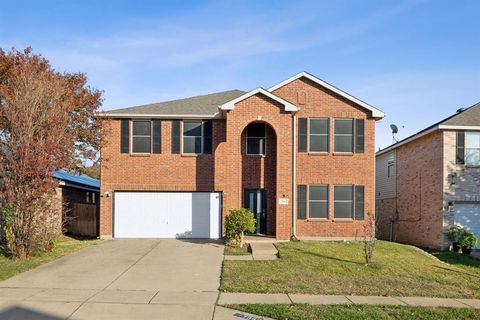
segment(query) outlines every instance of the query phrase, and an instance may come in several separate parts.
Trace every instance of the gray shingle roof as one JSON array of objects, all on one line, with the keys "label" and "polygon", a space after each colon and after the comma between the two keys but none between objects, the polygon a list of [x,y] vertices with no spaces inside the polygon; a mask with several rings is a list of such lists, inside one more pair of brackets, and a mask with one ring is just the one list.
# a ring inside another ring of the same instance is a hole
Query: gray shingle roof
[{"label": "gray shingle roof", "polygon": [[142,116],[151,115],[189,115],[212,116],[218,112],[218,106],[243,95],[246,92],[239,90],[230,90],[221,92],[198,96],[182,99],[143,105],[120,109],[106,111],[105,115],[144,115]]},{"label": "gray shingle roof", "polygon": [[466,126],[480,126],[480,102],[465,110],[441,122],[442,125]]}]

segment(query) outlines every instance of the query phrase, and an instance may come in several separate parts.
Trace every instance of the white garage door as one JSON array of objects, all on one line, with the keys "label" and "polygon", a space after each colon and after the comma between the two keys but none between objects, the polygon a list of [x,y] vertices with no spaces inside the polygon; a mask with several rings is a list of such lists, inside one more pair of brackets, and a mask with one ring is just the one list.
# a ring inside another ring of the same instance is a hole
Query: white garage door
[{"label": "white garage door", "polygon": [[216,239],[220,237],[220,213],[221,193],[187,192],[114,192],[114,237],[121,238],[207,238]]},{"label": "white garage door", "polygon": [[460,203],[456,202],[454,207],[455,209],[455,224],[459,225],[463,227],[467,230],[476,234],[480,240],[480,203]]}]

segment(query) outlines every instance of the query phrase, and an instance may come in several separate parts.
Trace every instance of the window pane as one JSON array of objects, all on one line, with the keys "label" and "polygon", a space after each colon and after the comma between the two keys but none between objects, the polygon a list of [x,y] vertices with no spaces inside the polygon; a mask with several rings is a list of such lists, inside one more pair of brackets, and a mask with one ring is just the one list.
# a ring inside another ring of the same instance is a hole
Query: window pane
[{"label": "window pane", "polygon": [[265,154],[264,149],[265,151],[265,139],[263,138],[247,138],[247,154],[253,154],[251,155],[258,154]]},{"label": "window pane", "polygon": [[465,147],[468,148],[480,148],[480,132],[466,132],[465,135]]},{"label": "window pane", "polygon": [[328,200],[328,186],[310,186],[309,189],[309,199],[312,200]]},{"label": "window pane", "polygon": [[335,126],[334,130],[335,134],[348,134],[353,135],[353,119],[335,119]]},{"label": "window pane", "polygon": [[133,136],[139,135],[144,136],[150,136],[151,129],[151,125],[150,121],[133,121]]},{"label": "window pane", "polygon": [[183,153],[189,153],[200,154],[201,152],[201,137],[184,137],[183,142]]},{"label": "window pane", "polygon": [[247,136],[250,137],[265,137],[265,123],[252,123],[248,125],[247,130]]},{"label": "window pane", "polygon": [[340,136],[336,135],[334,143],[335,143],[334,151],[337,152],[353,152],[353,136]]},{"label": "window pane", "polygon": [[328,218],[328,202],[309,202],[309,218]]},{"label": "window pane", "polygon": [[352,216],[353,211],[353,207],[352,202],[335,202],[334,205],[334,217],[337,218],[353,218],[353,214]]},{"label": "window pane", "polygon": [[480,149],[468,149],[468,147],[465,151],[465,164],[470,165],[480,165]]},{"label": "window pane", "polygon": [[328,152],[328,136],[326,135],[311,135],[310,138],[310,151],[315,152]]},{"label": "window pane", "polygon": [[328,119],[310,119],[310,134],[328,134]]},{"label": "window pane", "polygon": [[149,137],[132,137],[132,151],[135,153],[150,153],[151,151],[151,138]]},{"label": "window pane", "polygon": [[353,199],[353,186],[335,186],[334,189],[334,199],[335,201],[339,200],[348,201],[352,201]]},{"label": "window pane", "polygon": [[184,122],[183,128],[183,132],[184,136],[201,136],[201,122]]}]

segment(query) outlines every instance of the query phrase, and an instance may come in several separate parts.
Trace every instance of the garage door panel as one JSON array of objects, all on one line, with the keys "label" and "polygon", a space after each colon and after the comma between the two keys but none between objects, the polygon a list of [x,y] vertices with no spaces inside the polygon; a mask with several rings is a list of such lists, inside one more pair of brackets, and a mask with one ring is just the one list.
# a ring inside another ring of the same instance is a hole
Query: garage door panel
[{"label": "garage door panel", "polygon": [[455,203],[455,224],[460,226],[464,228],[468,231],[476,234],[480,239],[480,203]]},{"label": "garage door panel", "polygon": [[220,207],[220,193],[164,192],[115,192],[114,221],[114,236],[128,238],[217,238],[221,235],[219,231]]}]

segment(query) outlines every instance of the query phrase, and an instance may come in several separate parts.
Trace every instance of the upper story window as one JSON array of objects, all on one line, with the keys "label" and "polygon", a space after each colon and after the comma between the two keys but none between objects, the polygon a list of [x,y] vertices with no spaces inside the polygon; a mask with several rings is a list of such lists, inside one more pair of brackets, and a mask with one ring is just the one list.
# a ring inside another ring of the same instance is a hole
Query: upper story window
[{"label": "upper story window", "polygon": [[184,121],[183,126],[183,153],[190,154],[201,154],[203,149],[202,144],[203,129],[202,128],[202,121]]},{"label": "upper story window", "polygon": [[468,165],[475,166],[479,166],[480,164],[480,132],[475,132],[471,131],[469,132],[465,132],[465,164]]},{"label": "upper story window", "polygon": [[309,152],[329,152],[329,118],[310,118],[309,121]]},{"label": "upper story window", "polygon": [[123,153],[141,153],[139,154],[161,153],[161,120],[136,120],[122,119],[120,123],[120,152]]},{"label": "upper story window", "polygon": [[391,177],[394,175],[395,159],[395,154],[393,151],[392,153],[388,155],[387,164],[387,177]]},{"label": "upper story window", "polygon": [[353,152],[353,146],[354,142],[353,137],[353,119],[335,119],[334,130],[334,152]]},{"label": "upper story window", "polygon": [[131,123],[133,124],[132,137],[132,153],[151,153],[151,121],[149,121],[141,120],[143,121],[135,120]]},{"label": "upper story window", "polygon": [[252,123],[247,126],[246,143],[246,149],[247,155],[266,155],[266,127],[265,123]]},{"label": "upper story window", "polygon": [[464,164],[468,166],[480,166],[480,131],[456,131],[456,164]]}]

